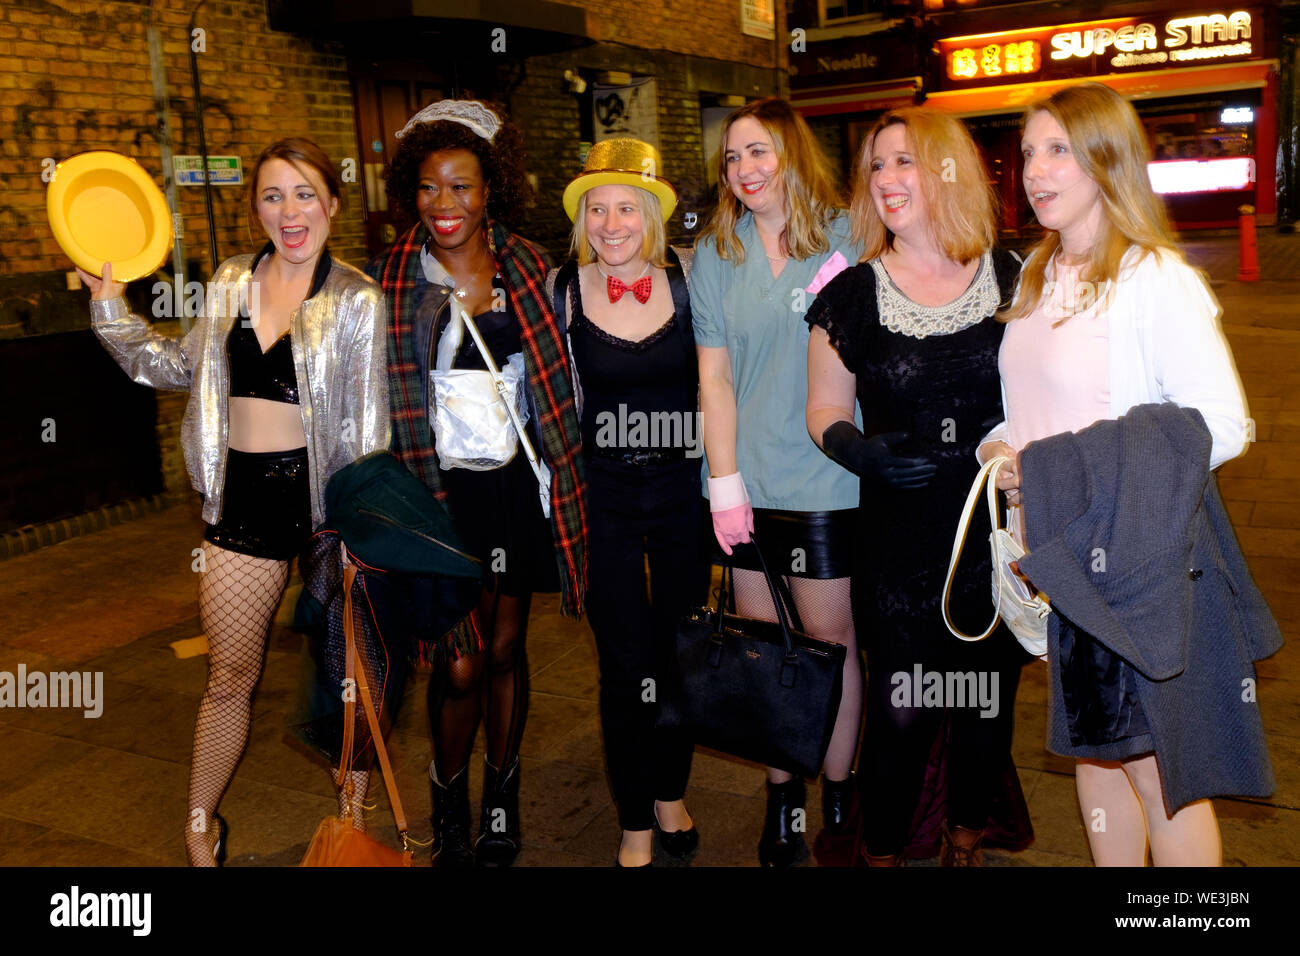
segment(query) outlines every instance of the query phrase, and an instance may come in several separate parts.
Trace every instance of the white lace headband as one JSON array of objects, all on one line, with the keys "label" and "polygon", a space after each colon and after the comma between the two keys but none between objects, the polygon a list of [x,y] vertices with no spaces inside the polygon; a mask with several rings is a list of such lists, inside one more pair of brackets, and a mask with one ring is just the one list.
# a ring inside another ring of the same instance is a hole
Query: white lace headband
[{"label": "white lace headband", "polygon": [[436,101],[417,112],[395,136],[400,140],[417,124],[445,121],[457,123],[467,127],[480,137],[491,143],[502,125],[500,117],[477,100],[447,100]]}]

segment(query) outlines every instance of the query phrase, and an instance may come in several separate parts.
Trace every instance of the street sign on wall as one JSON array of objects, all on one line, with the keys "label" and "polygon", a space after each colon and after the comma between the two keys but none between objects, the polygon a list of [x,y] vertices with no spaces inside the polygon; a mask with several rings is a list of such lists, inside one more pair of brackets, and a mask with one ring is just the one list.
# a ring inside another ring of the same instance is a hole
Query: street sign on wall
[{"label": "street sign on wall", "polygon": [[775,35],[775,0],[739,0],[740,6],[741,30],[743,34],[769,40],[774,39]]},{"label": "street sign on wall", "polygon": [[[209,181],[215,185],[240,185],[244,184],[241,159],[237,156],[211,156],[207,156]],[[204,185],[204,178],[202,172],[202,157],[197,155],[173,155],[173,163],[176,184],[181,185]]]}]

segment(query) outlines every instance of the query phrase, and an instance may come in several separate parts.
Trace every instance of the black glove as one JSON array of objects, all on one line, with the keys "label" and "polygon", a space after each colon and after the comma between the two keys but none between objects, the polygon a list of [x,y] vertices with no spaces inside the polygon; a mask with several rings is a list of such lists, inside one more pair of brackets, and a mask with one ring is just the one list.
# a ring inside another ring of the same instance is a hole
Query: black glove
[{"label": "black glove", "polygon": [[924,487],[932,481],[938,469],[928,458],[897,456],[891,447],[907,441],[910,436],[905,432],[886,433],[867,438],[852,422],[840,420],[825,429],[822,438],[823,449],[833,460],[859,475],[895,489],[915,489]]}]

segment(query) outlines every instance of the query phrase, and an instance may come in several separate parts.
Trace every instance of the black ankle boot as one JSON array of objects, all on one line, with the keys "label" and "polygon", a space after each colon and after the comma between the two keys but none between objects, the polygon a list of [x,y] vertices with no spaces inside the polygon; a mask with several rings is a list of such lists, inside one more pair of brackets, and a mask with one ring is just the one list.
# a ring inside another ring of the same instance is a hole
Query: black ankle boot
[{"label": "black ankle boot", "polygon": [[832,781],[823,776],[821,793],[822,827],[813,843],[813,855],[820,867],[848,867],[854,864],[855,845],[860,822],[859,817],[857,788],[855,777],[851,774],[844,781]]},{"label": "black ankle boot", "polygon": [[468,768],[463,769],[451,779],[445,787],[440,782],[436,773],[435,764],[430,765],[433,835],[431,854],[433,864],[440,867],[465,868],[472,866],[474,858],[470,843],[470,814],[468,788]]},{"label": "black ankle boot", "polygon": [[[767,783],[767,804],[764,827],[758,849],[759,859],[761,866],[780,867],[789,867],[807,852],[802,830],[806,827],[805,792],[804,780],[797,777],[783,784]],[[801,811],[796,821],[796,811]]]},{"label": "black ankle boot", "polygon": [[822,823],[824,831],[830,836],[838,836],[851,835],[856,823],[856,816],[854,804],[856,799],[856,783],[852,773],[844,781],[831,781],[823,775],[822,782]]},{"label": "black ankle boot", "polygon": [[520,771],[519,759],[516,755],[500,772],[485,761],[485,773],[480,820],[479,835],[474,847],[476,865],[484,867],[505,867],[511,865],[520,850],[519,797]]}]

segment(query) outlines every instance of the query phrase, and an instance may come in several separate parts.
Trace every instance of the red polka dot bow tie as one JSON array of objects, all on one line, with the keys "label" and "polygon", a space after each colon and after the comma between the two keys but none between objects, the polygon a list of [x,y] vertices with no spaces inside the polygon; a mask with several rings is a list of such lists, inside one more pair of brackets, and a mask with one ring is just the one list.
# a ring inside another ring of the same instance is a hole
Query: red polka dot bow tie
[{"label": "red polka dot bow tie", "polygon": [[607,291],[610,303],[617,303],[629,289],[639,303],[644,304],[650,297],[652,285],[652,275],[645,275],[629,284],[613,276],[607,276]]}]

